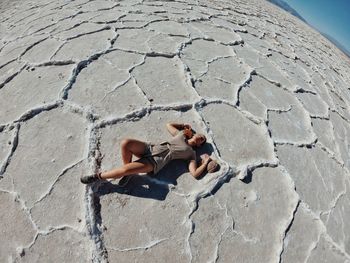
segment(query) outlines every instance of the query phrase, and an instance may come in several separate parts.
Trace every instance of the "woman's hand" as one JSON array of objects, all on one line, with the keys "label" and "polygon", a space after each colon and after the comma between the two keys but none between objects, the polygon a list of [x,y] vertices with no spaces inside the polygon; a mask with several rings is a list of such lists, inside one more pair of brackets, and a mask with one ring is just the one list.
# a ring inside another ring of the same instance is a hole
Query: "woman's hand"
[{"label": "woman's hand", "polygon": [[200,166],[198,167],[197,168],[197,164],[195,160],[191,160],[189,166],[189,170],[192,176],[196,178],[199,178],[204,172],[207,168],[207,166],[209,162],[211,159],[209,155],[207,154],[202,154],[200,157],[202,161]]},{"label": "woman's hand", "polygon": [[205,163],[207,164],[211,159],[209,155],[207,154],[203,154],[200,156],[202,160],[202,164]]},{"label": "woman's hand", "polygon": [[185,124],[179,123],[167,123],[166,125],[167,129],[172,136],[176,136],[180,130],[188,131],[186,136],[187,138],[191,138],[193,134],[192,129],[190,124],[183,123]]}]

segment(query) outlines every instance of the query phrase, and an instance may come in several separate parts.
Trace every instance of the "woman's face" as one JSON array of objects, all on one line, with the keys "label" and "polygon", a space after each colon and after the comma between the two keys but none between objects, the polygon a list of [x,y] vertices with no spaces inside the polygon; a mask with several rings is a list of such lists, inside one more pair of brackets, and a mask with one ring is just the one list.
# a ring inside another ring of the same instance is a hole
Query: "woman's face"
[{"label": "woman's face", "polygon": [[193,137],[195,141],[195,143],[197,147],[202,145],[205,141],[205,137],[202,135],[195,134]]}]

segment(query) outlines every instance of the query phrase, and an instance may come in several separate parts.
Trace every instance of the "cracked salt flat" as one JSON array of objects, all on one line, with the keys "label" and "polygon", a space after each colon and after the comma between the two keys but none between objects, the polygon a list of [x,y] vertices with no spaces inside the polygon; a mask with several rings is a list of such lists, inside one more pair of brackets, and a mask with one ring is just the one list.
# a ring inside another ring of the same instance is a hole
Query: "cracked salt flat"
[{"label": "cracked salt flat", "polygon": [[[149,102],[142,91],[137,85],[130,73],[135,67],[143,63],[144,57],[140,55],[136,54],[119,51],[114,51],[100,57],[97,61],[89,65],[81,71],[75,82],[74,87],[68,93],[68,100],[88,108],[94,110],[97,115],[108,117],[118,115],[122,116],[129,112],[147,105]],[[124,103],[125,97],[130,97],[126,106]],[[95,79],[95,73],[100,77]]]},{"label": "cracked salt flat", "polygon": [[[82,175],[88,173],[87,163],[82,160],[71,166],[62,173],[54,182],[47,193],[45,193],[38,199],[30,210],[33,222],[38,226],[38,229],[47,231],[54,227],[59,227],[63,225],[66,225],[78,230],[83,230],[85,222],[83,210],[84,212],[84,190],[79,187],[80,182],[76,180],[77,175]],[[45,217],[41,216],[46,213]]]},{"label": "cracked salt flat", "polygon": [[[20,206],[22,206],[20,202],[13,193],[9,192],[0,191],[0,206],[2,211],[6,211],[6,213],[2,213],[1,220],[2,218],[2,224],[7,227],[2,228],[1,233],[2,233],[0,238],[1,242],[0,252],[0,258],[2,262],[6,262],[8,260],[12,261],[16,256],[17,252],[16,249],[19,245],[23,247],[29,245],[32,241],[34,237],[35,233],[35,228],[28,216],[28,213]],[[16,220],[16,224],[13,223],[14,217]]]},{"label": "cracked salt flat", "polygon": [[[310,150],[306,150],[305,148],[298,148],[287,145],[277,146],[277,155],[282,164],[289,172],[295,183],[297,191],[314,212],[317,214],[328,211],[339,196],[345,189],[345,174],[343,173],[341,165],[328,157],[327,153],[316,147]],[[312,186],[313,191],[309,191],[309,186]]]},{"label": "cracked salt flat", "polygon": [[78,61],[88,57],[99,51],[105,50],[108,46],[108,41],[112,40],[115,36],[115,33],[109,30],[105,30],[94,34],[84,35],[80,37],[71,40],[67,42],[53,55],[52,60],[74,60]]},{"label": "cracked salt flat", "polygon": [[[288,111],[292,105],[298,104],[294,96],[285,90],[273,84],[259,76],[254,76],[253,74],[251,83],[247,85],[247,88],[243,88],[240,94],[241,98],[245,96],[245,92],[248,92],[254,96],[260,102],[265,105],[267,109],[274,110]],[[241,104],[244,106],[244,103]]]},{"label": "cracked salt flat", "polygon": [[75,38],[80,35],[86,34],[90,34],[98,31],[101,30],[107,26],[103,25],[102,25],[89,22],[80,21],[80,19],[75,23],[71,23],[73,22],[69,20],[64,24],[58,24],[57,28],[56,28],[52,31],[50,33],[55,35],[56,38],[58,38],[63,41],[68,39],[72,39]]},{"label": "cracked salt flat", "polygon": [[3,129],[0,133],[0,143],[2,146],[0,150],[0,177],[3,174],[10,161],[10,159],[15,148],[17,147],[18,139],[17,132],[18,134],[18,125],[15,127],[11,126],[7,129]]},{"label": "cracked salt flat", "polygon": [[269,127],[271,131],[272,137],[276,143],[281,143],[290,143],[289,142],[302,145],[310,144],[316,141],[316,136],[312,129],[310,117],[300,105],[296,104],[291,106],[289,110],[286,111],[272,110],[268,112]]},{"label": "cracked salt flat", "polygon": [[159,33],[147,41],[147,44],[150,48],[151,53],[159,54],[163,54],[167,56],[174,56],[175,53],[178,53],[179,49],[182,47],[184,42],[188,42],[189,40],[188,39],[181,36],[168,36],[164,34]]},{"label": "cracked salt flat", "polygon": [[[127,261],[131,259],[132,261],[161,262],[161,258],[171,258],[176,257],[177,262],[188,262],[190,256],[186,253],[186,232],[190,231],[190,226],[179,222],[179,218],[184,217],[189,213],[189,208],[184,199],[180,196],[173,193],[169,193],[169,197],[162,202],[152,199],[147,198],[143,199],[120,197],[118,193],[101,196],[101,216],[103,218],[103,226],[107,229],[104,234],[104,240],[109,256],[109,261]],[[154,249],[147,250],[147,247],[154,243]],[[129,228],[129,232],[124,230]]]},{"label": "cracked salt flat", "polygon": [[287,79],[285,75],[281,73],[279,69],[263,54],[258,52],[258,51],[251,47],[250,48],[248,43],[247,47],[235,46],[235,51],[237,54],[237,56],[247,63],[250,66],[255,69],[256,73],[263,76],[266,79],[273,83],[274,83],[288,89],[292,89],[293,84]]},{"label": "cracked salt flat", "polygon": [[342,94],[333,89],[335,88],[330,84],[328,82],[328,86],[332,88],[331,89],[330,95],[333,101],[335,106],[334,105],[333,110],[338,111],[336,112],[349,122],[350,116],[350,115],[347,109],[348,107],[347,103],[344,100],[340,94]]},{"label": "cracked salt flat", "polygon": [[350,124],[342,118],[341,119],[341,115],[336,112],[331,112],[330,117],[330,121],[331,121],[334,128],[334,138],[338,146],[340,153],[340,154],[345,165],[349,170],[350,167],[350,150],[349,152],[350,146],[349,140],[350,136]]},{"label": "cracked salt flat", "polygon": [[189,69],[194,80],[198,79],[208,71],[209,63],[221,58],[227,57],[234,56],[234,52],[229,47],[210,41],[203,40],[199,39],[193,41],[183,49],[181,56],[185,64]]},{"label": "cracked salt flat", "polygon": [[148,26],[149,30],[153,30],[157,32],[169,35],[178,36],[189,37],[189,33],[185,26],[181,23],[180,23],[173,21],[158,21],[160,22],[155,22],[151,24]]},{"label": "cracked salt flat", "polygon": [[138,29],[120,29],[122,30],[118,30],[118,40],[115,45],[117,48],[139,52],[145,53],[150,52],[150,50],[146,42],[147,42],[150,37],[154,35],[155,35],[155,33],[147,31],[148,30]]},{"label": "cracked salt flat", "polygon": [[[300,203],[298,211],[295,214],[293,224],[291,227],[289,236],[285,239],[284,244],[284,251],[282,257],[282,262],[307,262],[307,259],[312,251],[314,250],[318,243],[321,233],[325,231],[318,217],[314,215],[310,209],[308,209],[305,203]],[[309,235],[305,235],[306,232]]]},{"label": "cracked salt flat", "polygon": [[[202,262],[206,260],[222,262],[228,262],[232,261],[241,262],[277,262],[279,257],[281,247],[279,245],[284,235],[285,225],[289,224],[289,220],[293,215],[298,196],[293,190],[293,183],[287,176],[283,176],[278,168],[259,168],[253,171],[251,184],[244,184],[236,179],[232,179],[232,183],[224,185],[215,195],[200,201],[198,211],[192,216],[195,226],[195,232],[191,235],[190,244],[193,245],[194,262]],[[215,227],[216,223],[222,220],[224,221],[220,226]],[[278,194],[281,190],[286,194],[283,197]],[[216,211],[220,211],[221,216],[216,216]],[[276,193],[282,199],[275,199]],[[262,213],[261,209],[267,209],[268,211]]]},{"label": "cracked salt flat", "polygon": [[[58,108],[51,111],[47,111],[35,116],[34,118],[22,124],[18,136],[18,144],[4,175],[10,177],[13,181],[15,191],[19,193],[24,200],[27,206],[30,207],[35,203],[65,168],[76,162],[84,157],[85,145],[81,143],[85,139],[83,134],[87,131],[84,127],[84,120],[77,114],[73,114],[66,110]],[[59,122],[53,121],[60,118]],[[41,155],[44,150],[45,156]],[[41,144],[40,148],[35,146]],[[52,136],[44,136],[48,134]],[[54,144],[52,140],[56,140]]]},{"label": "cracked salt flat", "polygon": [[[34,243],[28,248],[24,250],[21,257],[16,261],[21,262],[46,262],[50,261],[55,262],[64,261],[85,262],[89,260],[87,249],[89,246],[89,241],[85,238],[83,234],[76,231],[65,226],[64,228],[52,230],[47,233],[43,233],[38,235]],[[50,248],[49,252],[45,250],[48,246]],[[67,246],[67,243],[71,243],[71,246]],[[62,249],[63,246],[66,249]]]},{"label": "cracked salt flat", "polygon": [[349,226],[349,221],[343,219],[349,218],[350,210],[349,189],[350,191],[349,184],[349,181],[346,182],[346,192],[339,199],[337,204],[330,213],[328,219],[326,226],[329,234],[348,254],[350,252],[349,237],[346,232]]},{"label": "cracked salt flat", "polygon": [[[50,38],[41,42],[29,50],[21,57],[23,61],[25,61],[29,63],[35,63],[40,64],[38,63],[49,61],[51,56],[50,54],[53,54],[63,43],[64,42],[54,39],[50,39]],[[45,50],[45,52],[42,51]]]},{"label": "cracked salt flat", "polygon": [[322,101],[321,97],[320,96],[308,93],[299,93],[298,95],[297,93],[297,98],[301,101],[304,107],[310,114],[310,116],[315,117],[323,117],[327,118],[328,116],[328,107],[326,103]]},{"label": "cracked salt flat", "polygon": [[323,146],[328,148],[329,151],[333,152],[337,159],[341,159],[339,151],[338,146],[335,140],[334,129],[331,122],[329,120],[325,119],[320,119],[314,118],[313,117],[312,122],[313,129],[316,134],[318,138],[318,142],[322,144]]},{"label": "cracked salt flat", "polygon": [[[213,132],[213,139],[219,151],[222,158],[235,166],[243,166],[255,163],[266,163],[275,161],[272,141],[266,136],[268,133],[266,126],[256,124],[252,121],[248,119],[236,109],[225,104],[209,104],[201,110],[202,115],[207,124]],[[220,124],[224,118],[228,122],[224,125],[220,125]]]},{"label": "cracked salt flat", "polygon": [[314,88],[316,92],[322,99],[330,108],[334,108],[334,103],[331,97],[330,96],[330,91],[329,91],[327,86],[326,86],[324,78],[319,74],[313,74],[312,77],[312,85]]},{"label": "cracked salt flat", "polygon": [[184,73],[184,66],[181,60],[176,57],[170,59],[160,56],[162,57],[147,57],[144,63],[132,71],[132,74],[136,80],[137,84],[149,99],[153,99],[154,103],[158,104],[185,103],[190,103],[198,100],[198,95],[194,92],[189,80]]},{"label": "cracked salt flat", "polygon": [[16,60],[16,58],[24,54],[26,51],[28,49],[34,45],[41,42],[42,41],[47,38],[46,36],[36,35],[38,36],[32,35],[28,35],[30,36],[23,37],[12,41],[5,44],[5,45],[1,50],[0,54],[1,64],[0,62],[1,67],[12,61]]},{"label": "cracked salt flat", "polygon": [[13,61],[5,65],[0,68],[0,89],[8,82],[12,80],[23,68],[25,64],[25,63],[22,62],[18,63],[17,61]]},{"label": "cracked salt flat", "polygon": [[229,100],[235,99],[238,89],[250,78],[251,68],[244,64],[234,57],[227,57],[223,58],[219,58],[209,63],[207,71],[199,78],[197,80],[195,87],[197,91],[202,97],[207,98],[219,98]]},{"label": "cracked salt flat", "polygon": [[64,65],[60,66],[36,67],[27,67],[15,78],[1,89],[0,90],[0,123],[4,124],[17,119],[27,111],[32,108],[38,107],[56,100],[60,91],[67,82],[68,78],[73,67],[70,65]]},{"label": "cracked salt flat", "polygon": [[242,89],[239,95],[239,105],[242,110],[250,113],[259,118],[264,120],[267,119],[267,109],[265,105],[261,102],[258,99],[249,89],[243,88]]},{"label": "cracked salt flat", "polygon": [[192,43],[185,48],[183,54],[184,59],[186,60],[186,58],[193,59],[205,62],[208,62],[213,60],[216,58],[220,57],[233,56],[234,54],[233,50],[230,47],[216,43],[215,42],[201,39],[195,39]]},{"label": "cracked salt flat", "polygon": [[227,45],[232,45],[237,44],[242,42],[242,41],[241,37],[237,34],[231,31],[224,28],[216,27],[209,24],[197,22],[194,22],[190,24],[201,33],[201,37],[208,39],[212,39],[222,44]]},{"label": "cracked salt flat", "polygon": [[348,262],[348,257],[343,254],[338,252],[328,241],[323,235],[315,248],[307,259],[307,262],[314,263],[318,262],[320,263],[333,262],[337,263],[344,262]]},{"label": "cracked salt flat", "polygon": [[233,22],[228,19],[223,19],[219,17],[213,17],[211,20],[215,25],[224,27],[225,28],[229,29],[235,32],[240,32],[245,33],[248,31],[245,28]]},{"label": "cracked salt flat", "polygon": [[[349,81],[349,60],[316,32],[294,18],[266,2],[258,1],[172,1],[51,1],[39,0],[34,3],[27,1],[1,5],[0,82],[0,196],[6,227],[0,241],[1,261],[45,262],[49,261],[106,262],[150,261],[157,262],[230,262],[234,258],[239,262],[295,262],[295,257],[302,262],[350,262],[349,207],[349,172],[350,96],[346,85]],[[169,138],[164,126],[168,121],[190,122],[195,129],[207,135],[209,144],[206,150],[220,162],[221,170],[198,181],[189,175],[185,162],[173,162],[156,177],[143,175],[133,177],[127,188],[120,190],[112,182],[83,187],[78,178],[93,171],[109,169],[121,164],[119,147],[122,139],[128,137],[157,142]],[[21,225],[13,224],[13,216],[21,220]]]}]

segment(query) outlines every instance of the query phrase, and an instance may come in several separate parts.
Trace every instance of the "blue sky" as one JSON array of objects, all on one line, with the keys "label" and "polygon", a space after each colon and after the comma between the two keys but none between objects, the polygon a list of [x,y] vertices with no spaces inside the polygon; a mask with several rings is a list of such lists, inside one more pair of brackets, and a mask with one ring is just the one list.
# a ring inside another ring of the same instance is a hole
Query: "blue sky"
[{"label": "blue sky", "polygon": [[286,2],[300,14],[310,24],[319,30],[323,32],[328,34],[334,38],[346,48],[350,52],[350,0],[283,0]]}]

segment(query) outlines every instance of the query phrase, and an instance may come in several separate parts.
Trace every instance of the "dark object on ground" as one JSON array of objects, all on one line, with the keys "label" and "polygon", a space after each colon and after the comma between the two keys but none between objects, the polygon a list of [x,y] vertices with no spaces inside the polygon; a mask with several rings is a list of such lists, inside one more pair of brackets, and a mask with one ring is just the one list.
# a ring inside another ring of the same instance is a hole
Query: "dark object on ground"
[{"label": "dark object on ground", "polygon": [[95,175],[87,175],[89,176],[84,176],[80,178],[81,183],[85,184],[89,184],[95,182],[99,180]]},{"label": "dark object on ground", "polygon": [[207,169],[208,173],[213,173],[219,170],[220,167],[218,163],[216,162],[218,161],[212,160],[210,161],[209,162],[207,166]]}]

